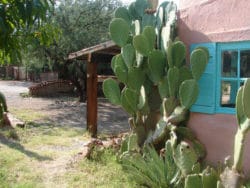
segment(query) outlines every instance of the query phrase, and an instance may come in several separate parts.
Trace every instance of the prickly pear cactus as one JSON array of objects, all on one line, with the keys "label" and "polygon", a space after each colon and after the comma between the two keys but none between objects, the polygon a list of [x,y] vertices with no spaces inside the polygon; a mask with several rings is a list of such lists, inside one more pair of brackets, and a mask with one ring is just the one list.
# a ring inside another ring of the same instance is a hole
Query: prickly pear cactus
[{"label": "prickly pear cactus", "polygon": [[185,179],[185,184],[184,188],[215,188],[217,187],[218,175],[216,171],[212,168],[208,167],[200,173],[196,173],[188,175]]},{"label": "prickly pear cactus", "polygon": [[236,113],[238,125],[238,129],[236,135],[235,133],[234,152],[234,159],[233,166],[231,167],[229,166],[225,168],[224,172],[220,175],[222,187],[239,188],[242,186],[243,182],[243,172],[242,172],[244,145],[245,139],[250,129],[250,79],[248,78],[245,82],[244,84],[238,91],[236,99]]},{"label": "prickly pear cactus", "polygon": [[181,141],[183,142],[179,143],[174,151],[174,155],[173,156],[176,163],[179,168],[180,169],[183,176],[186,176],[192,172],[195,165],[199,164],[198,161],[198,157],[194,150],[193,149],[187,142]]},{"label": "prickly pear cactus", "polygon": [[174,162],[178,168],[178,170],[176,174],[172,180],[171,179],[173,187],[198,188],[216,188],[218,179],[218,173],[212,168],[208,167],[202,171],[201,171],[198,154],[199,156],[199,152],[194,149],[194,147],[193,143],[192,145],[182,140],[179,144],[177,141],[176,127],[173,127],[170,133],[170,138],[166,143],[166,151],[168,151],[173,156]]},{"label": "prickly pear cactus", "polygon": [[120,91],[117,81],[110,79],[104,81],[103,86],[103,90],[106,97],[114,104],[122,106],[131,116],[130,125],[138,137],[138,143],[141,147],[146,141],[151,144],[164,146],[166,140],[169,132],[167,127],[169,123],[177,126],[188,118],[188,111],[197,98],[199,90],[197,82],[202,74],[208,61],[208,52],[202,48],[198,48],[191,53],[190,60],[191,67],[187,66],[185,61],[186,53],[186,48],[182,41],[175,40],[176,18],[176,5],[172,2],[165,2],[161,4],[155,14],[147,14],[152,5],[145,0],[136,0],[127,8],[121,7],[116,10],[115,17],[111,22],[109,27],[111,39],[121,48],[121,53],[113,57],[111,66],[119,82],[121,82],[126,86]]},{"label": "prickly pear cactus", "polygon": [[198,156],[196,152],[191,145],[184,141],[182,141],[179,143],[177,143],[177,136],[175,131],[173,129],[170,133],[170,138],[166,143],[166,145],[169,145],[170,142],[173,157],[175,163],[180,170],[181,174],[181,177],[188,177],[186,176],[192,173],[199,173],[200,169],[198,161]]}]

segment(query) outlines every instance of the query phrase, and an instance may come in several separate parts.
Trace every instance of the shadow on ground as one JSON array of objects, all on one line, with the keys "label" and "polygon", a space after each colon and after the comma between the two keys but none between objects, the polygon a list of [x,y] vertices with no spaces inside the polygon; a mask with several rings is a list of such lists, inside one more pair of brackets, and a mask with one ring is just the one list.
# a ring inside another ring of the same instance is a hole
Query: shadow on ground
[{"label": "shadow on ground", "polygon": [[[59,126],[69,126],[82,128],[86,128],[86,103],[81,103],[69,101],[60,100],[56,100],[55,103],[51,104],[47,106],[42,110],[47,111],[56,111],[57,113],[48,115],[43,121]],[[129,130],[128,121],[128,116],[126,112],[122,109],[111,104],[104,99],[98,99],[98,132],[108,134],[115,134],[128,131]]]},{"label": "shadow on ground", "polygon": [[[7,137],[1,133],[0,134],[0,143],[7,146],[12,149],[16,150],[28,156],[29,157],[34,158],[39,161],[52,160],[54,159],[51,158],[46,156],[42,156],[40,155],[35,152],[25,149],[23,145],[18,142],[18,140],[14,140],[9,138],[5,138]],[[10,130],[13,131],[15,130]]]}]

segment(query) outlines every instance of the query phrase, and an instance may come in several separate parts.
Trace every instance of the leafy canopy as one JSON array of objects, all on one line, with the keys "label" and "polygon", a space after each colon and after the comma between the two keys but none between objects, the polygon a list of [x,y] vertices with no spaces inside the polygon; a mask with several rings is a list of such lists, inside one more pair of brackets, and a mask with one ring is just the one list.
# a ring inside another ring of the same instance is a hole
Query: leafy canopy
[{"label": "leafy canopy", "polygon": [[[53,0],[1,0],[0,5],[0,62],[2,63],[6,61],[11,61],[21,59],[21,53],[20,51],[30,43],[30,39],[36,38],[40,40],[44,43],[50,38],[43,36],[44,35],[42,31],[46,31],[47,26],[44,24],[54,4]],[[40,27],[43,30],[39,30]]]}]

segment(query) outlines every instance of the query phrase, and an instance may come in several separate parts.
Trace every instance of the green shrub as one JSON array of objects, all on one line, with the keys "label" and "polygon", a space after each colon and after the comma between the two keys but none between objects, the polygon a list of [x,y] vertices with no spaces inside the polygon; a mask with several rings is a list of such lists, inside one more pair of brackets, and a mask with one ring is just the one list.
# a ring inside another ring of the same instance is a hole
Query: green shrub
[{"label": "green shrub", "polygon": [[176,183],[175,179],[177,180],[176,176],[178,176],[178,169],[174,162],[174,160],[170,152],[166,152],[161,156],[159,156],[155,149],[153,147],[147,146],[145,148],[143,158],[141,155],[137,154],[123,158],[122,163],[124,170],[128,172],[130,176],[135,182],[141,186],[151,187],[152,188],[171,187]]}]

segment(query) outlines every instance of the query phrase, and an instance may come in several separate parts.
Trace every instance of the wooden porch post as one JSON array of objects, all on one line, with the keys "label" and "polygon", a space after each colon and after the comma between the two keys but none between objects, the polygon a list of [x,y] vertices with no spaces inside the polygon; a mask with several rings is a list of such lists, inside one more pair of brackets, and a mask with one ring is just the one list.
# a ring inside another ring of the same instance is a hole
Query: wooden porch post
[{"label": "wooden porch post", "polygon": [[97,133],[97,63],[91,62],[91,54],[92,53],[88,54],[87,69],[87,113],[87,129],[90,133],[92,137],[96,137]]}]

